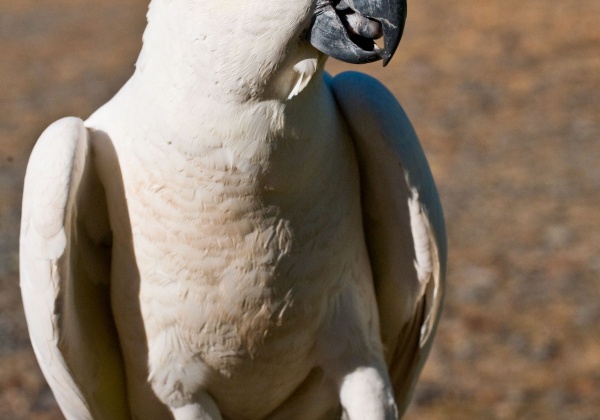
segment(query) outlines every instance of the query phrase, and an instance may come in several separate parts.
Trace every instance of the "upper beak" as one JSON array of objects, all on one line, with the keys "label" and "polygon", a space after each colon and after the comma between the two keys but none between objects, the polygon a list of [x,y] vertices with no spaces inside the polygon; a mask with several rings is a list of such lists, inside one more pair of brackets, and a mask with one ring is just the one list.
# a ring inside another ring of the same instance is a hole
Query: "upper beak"
[{"label": "upper beak", "polygon": [[[326,54],[338,59],[351,63],[363,63],[375,61],[382,59],[384,66],[388,63],[396,50],[402,36],[406,17],[406,0],[318,0],[313,20],[308,32],[308,38],[313,46]],[[376,45],[375,40],[383,37],[383,47]]]}]

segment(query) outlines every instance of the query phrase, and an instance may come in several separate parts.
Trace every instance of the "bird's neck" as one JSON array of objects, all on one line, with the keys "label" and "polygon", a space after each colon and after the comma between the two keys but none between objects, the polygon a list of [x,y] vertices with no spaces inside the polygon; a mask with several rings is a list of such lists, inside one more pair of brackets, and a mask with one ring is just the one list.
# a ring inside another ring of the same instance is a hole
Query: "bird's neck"
[{"label": "bird's neck", "polygon": [[[308,109],[317,109],[317,96],[310,92],[322,92],[322,74],[325,57],[301,38],[300,28],[305,24],[296,22],[291,25],[277,24],[273,17],[262,20],[254,14],[253,20],[245,17],[244,9],[251,3],[258,7],[260,2],[242,2],[234,8],[231,0],[223,0],[217,6],[213,0],[188,2],[167,0],[152,0],[148,15],[148,25],[144,35],[144,45],[136,66],[136,72],[122,92],[121,98],[134,98],[140,125],[147,127],[154,135],[142,137],[147,141],[169,144],[188,156],[204,156],[208,150],[221,149],[238,161],[265,162],[269,160],[269,152],[280,139],[291,137],[285,131],[301,125],[310,126],[310,122],[302,120],[299,112],[290,112],[300,102]],[[282,4],[281,11],[270,11],[269,16],[289,14],[297,2],[277,2]],[[312,11],[307,6],[306,10],[294,10],[296,18],[310,21]]]}]

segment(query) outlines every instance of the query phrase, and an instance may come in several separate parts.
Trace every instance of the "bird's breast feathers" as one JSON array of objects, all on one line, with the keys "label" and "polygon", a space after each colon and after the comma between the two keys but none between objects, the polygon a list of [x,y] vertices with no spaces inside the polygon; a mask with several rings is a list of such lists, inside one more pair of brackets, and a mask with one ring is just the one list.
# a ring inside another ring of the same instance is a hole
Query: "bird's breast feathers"
[{"label": "bird's breast feathers", "polygon": [[[109,203],[113,214],[127,214],[132,234],[132,251],[124,254],[135,256],[140,287],[129,287],[131,279],[118,276],[131,271],[113,267],[113,287],[118,291],[113,306],[125,305],[138,298],[148,343],[151,374],[158,375],[161,368],[173,376],[171,362],[191,366],[199,362],[224,376],[249,377],[241,374],[251,364],[256,368],[262,359],[274,371],[277,365],[291,377],[303,377],[310,368],[312,358],[310,354],[338,307],[334,302],[346,288],[357,282],[370,282],[362,231],[356,166],[350,142],[338,119],[332,118],[332,126],[316,127],[317,133],[297,135],[305,129],[293,130],[300,139],[280,139],[276,147],[265,142],[248,140],[244,147],[228,147],[226,141],[194,157],[168,147],[149,142],[140,147],[129,147],[126,139],[113,138],[122,172],[127,212],[117,210],[125,203]],[[327,130],[340,136],[320,136],[319,130]],[[115,259],[112,264],[129,264],[133,261]],[[204,374],[194,373],[197,380],[205,381]]]}]

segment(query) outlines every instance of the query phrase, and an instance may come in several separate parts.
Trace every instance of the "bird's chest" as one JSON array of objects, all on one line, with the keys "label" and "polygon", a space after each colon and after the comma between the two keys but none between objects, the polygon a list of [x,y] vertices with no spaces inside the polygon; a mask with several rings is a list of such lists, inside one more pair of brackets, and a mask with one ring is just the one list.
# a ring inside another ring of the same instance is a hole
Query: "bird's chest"
[{"label": "bird's chest", "polygon": [[353,166],[332,161],[317,171],[319,161],[308,166],[280,164],[292,170],[275,173],[250,167],[250,173],[230,167],[231,152],[217,148],[197,161],[163,153],[160,160],[138,155],[123,168],[134,255],[139,273],[139,287],[123,289],[138,294],[149,346],[158,343],[172,343],[161,347],[174,353],[181,352],[180,358],[200,358],[211,367],[229,376],[252,360],[280,358],[282,364],[301,359],[290,348],[306,353],[311,347],[318,330],[327,316],[327,300],[338,291],[357,259],[355,243],[361,234],[358,206],[358,190],[354,180]]}]

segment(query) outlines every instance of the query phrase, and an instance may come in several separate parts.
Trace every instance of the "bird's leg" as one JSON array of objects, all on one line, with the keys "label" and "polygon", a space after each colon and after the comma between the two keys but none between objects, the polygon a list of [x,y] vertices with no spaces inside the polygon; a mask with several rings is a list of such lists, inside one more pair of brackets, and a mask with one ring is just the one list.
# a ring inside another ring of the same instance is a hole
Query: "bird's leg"
[{"label": "bird's leg", "polygon": [[223,420],[220,411],[212,397],[207,392],[201,391],[194,395],[194,402],[176,408],[170,407],[175,420]]},{"label": "bird's leg", "polygon": [[359,367],[343,377],[340,389],[340,399],[344,412],[343,419],[354,420],[366,419],[375,420],[394,420],[398,418],[398,411],[395,403],[391,385],[387,375],[374,367]]}]

